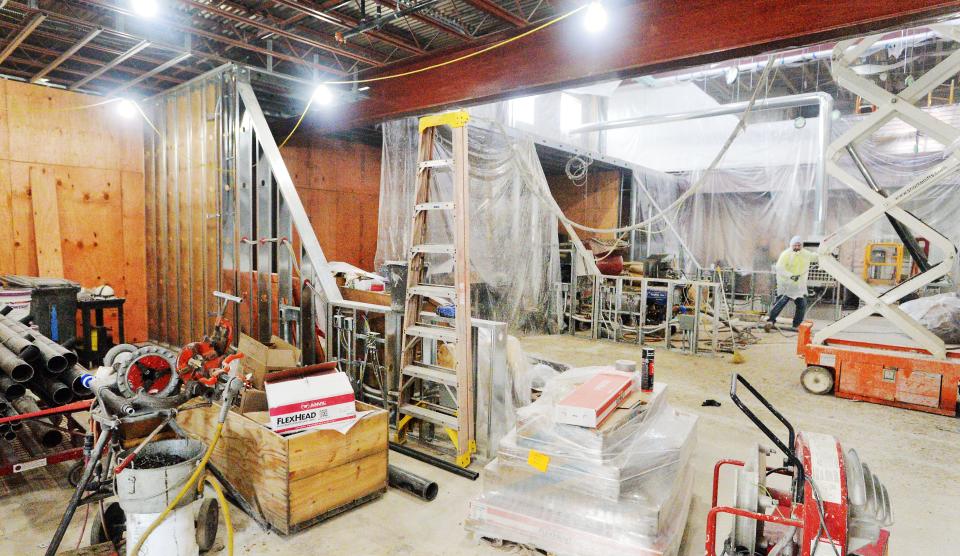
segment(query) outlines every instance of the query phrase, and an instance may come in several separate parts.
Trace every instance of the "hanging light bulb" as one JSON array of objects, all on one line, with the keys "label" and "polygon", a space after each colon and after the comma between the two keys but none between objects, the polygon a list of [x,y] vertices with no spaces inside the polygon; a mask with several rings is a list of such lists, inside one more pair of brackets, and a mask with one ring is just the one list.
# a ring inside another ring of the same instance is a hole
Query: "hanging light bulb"
[{"label": "hanging light bulb", "polygon": [[313,102],[319,105],[328,105],[332,103],[334,99],[333,93],[325,84],[320,84],[315,89],[312,98]]},{"label": "hanging light bulb", "polygon": [[587,31],[591,33],[598,33],[606,28],[608,18],[606,10],[599,0],[595,0],[590,2],[586,10],[585,15],[584,24]]},{"label": "hanging light bulb", "polygon": [[135,117],[139,111],[136,105],[132,100],[126,99],[121,99],[117,105],[117,111],[120,116],[125,119],[131,119]]},{"label": "hanging light bulb", "polygon": [[725,81],[728,85],[732,85],[737,79],[739,74],[739,70],[737,66],[731,66],[726,70],[725,75]]},{"label": "hanging light bulb", "polygon": [[156,0],[130,0],[130,4],[133,11],[139,16],[145,18],[152,18],[157,14],[158,8]]}]

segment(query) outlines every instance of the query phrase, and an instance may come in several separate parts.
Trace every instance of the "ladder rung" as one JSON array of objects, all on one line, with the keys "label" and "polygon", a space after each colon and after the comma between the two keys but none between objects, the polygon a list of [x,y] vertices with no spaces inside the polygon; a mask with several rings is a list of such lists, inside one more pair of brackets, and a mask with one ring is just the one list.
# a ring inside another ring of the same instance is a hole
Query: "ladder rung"
[{"label": "ladder rung", "polygon": [[438,327],[419,325],[413,326],[409,326],[404,330],[405,335],[413,336],[422,338],[438,340],[449,343],[457,342],[457,335],[456,330],[452,328]]},{"label": "ladder rung", "polygon": [[453,387],[457,387],[458,383],[456,372],[451,369],[421,363],[414,365],[409,365],[403,368],[403,375],[418,378],[430,382],[442,384]]},{"label": "ladder rung", "polygon": [[410,415],[415,418],[434,423],[454,430],[458,430],[458,421],[456,417],[440,412],[428,409],[412,404],[402,404],[399,409],[401,414]]},{"label": "ladder rung", "polygon": [[428,168],[432,169],[435,168],[452,168],[454,161],[453,159],[437,159],[435,160],[428,160],[419,162],[418,169],[421,171]]},{"label": "ladder rung", "polygon": [[421,285],[412,286],[407,288],[407,295],[417,295],[431,297],[436,297],[448,299],[455,299],[456,293],[454,286],[425,284],[419,284]]},{"label": "ladder rung", "polygon": [[454,246],[451,244],[420,244],[412,246],[410,250],[412,254],[424,253],[425,254],[454,254],[455,250]]},{"label": "ladder rung", "polygon": [[430,202],[415,205],[415,210],[419,212],[421,211],[438,210],[451,210],[455,207],[453,202]]}]

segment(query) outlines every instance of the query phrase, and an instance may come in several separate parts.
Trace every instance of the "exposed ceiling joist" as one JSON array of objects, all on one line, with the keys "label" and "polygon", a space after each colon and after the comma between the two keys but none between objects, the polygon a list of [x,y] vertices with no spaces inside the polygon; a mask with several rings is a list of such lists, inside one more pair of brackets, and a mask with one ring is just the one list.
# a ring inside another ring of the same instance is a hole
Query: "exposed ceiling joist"
[{"label": "exposed ceiling joist", "polygon": [[[318,6],[314,6],[310,3],[304,1],[290,0],[273,0],[274,3],[291,9],[297,10],[300,15],[312,17],[322,22],[331,24],[344,29],[350,29],[358,25],[361,21],[338,12],[328,12],[334,7],[343,4],[343,0],[337,0],[333,2],[326,2]],[[374,30],[366,32],[366,34],[381,41],[414,54],[426,54],[425,50],[397,36],[382,30]]]},{"label": "exposed ceiling joist", "polygon": [[89,32],[77,42],[70,47],[54,60],[45,66],[30,79],[30,83],[36,83],[52,71],[64,63],[68,59],[74,55],[87,44],[99,35],[103,29],[97,28]]},{"label": "exposed ceiling joist", "polygon": [[[167,19],[162,22],[166,26],[188,34],[199,36],[237,48],[297,64],[323,72],[341,76],[347,73],[341,69],[320,64],[278,51],[270,51],[264,48],[236,39],[228,37],[194,26]],[[133,13],[129,10],[106,0],[77,0],[84,3],[124,15],[134,17]],[[229,58],[217,53],[205,53],[204,55],[223,62],[249,63]],[[164,45],[164,47],[175,51],[182,52],[182,47],[178,48]],[[94,24],[86,21],[87,26]],[[122,34],[130,36],[126,32]]]},{"label": "exposed ceiling joist", "polygon": [[525,26],[528,22],[523,18],[504,8],[491,0],[464,0],[470,5],[497,18],[512,24],[517,27]]},{"label": "exposed ceiling joist", "polygon": [[188,53],[183,53],[150,70],[114,89],[110,93],[111,96],[116,95],[147,79],[155,76],[167,70],[188,58],[192,55]]},{"label": "exposed ceiling joist", "polygon": [[33,15],[26,24],[0,52],[0,64],[10,56],[26,39],[38,27],[46,20],[47,15],[41,12]]},{"label": "exposed ceiling joist", "polygon": [[133,56],[138,52],[150,46],[150,41],[143,40],[138,43],[122,54],[99,68],[82,79],[69,86],[69,90],[75,90],[79,88],[102,75],[106,72],[122,63],[126,60]]},{"label": "exposed ceiling joist", "polygon": [[[414,13],[406,16],[419,21],[450,35],[468,41],[474,40],[472,37],[461,30],[449,26],[437,20],[418,13]],[[399,6],[396,0],[373,0],[378,4],[397,11],[404,9],[405,6]]]},{"label": "exposed ceiling joist", "polygon": [[292,40],[297,41],[312,47],[361,62],[371,66],[378,67],[383,65],[380,61],[310,38],[306,37],[290,31],[264,23],[252,17],[249,13],[242,15],[221,9],[215,4],[206,4],[193,0],[180,0],[182,3],[203,11],[246,25]]}]

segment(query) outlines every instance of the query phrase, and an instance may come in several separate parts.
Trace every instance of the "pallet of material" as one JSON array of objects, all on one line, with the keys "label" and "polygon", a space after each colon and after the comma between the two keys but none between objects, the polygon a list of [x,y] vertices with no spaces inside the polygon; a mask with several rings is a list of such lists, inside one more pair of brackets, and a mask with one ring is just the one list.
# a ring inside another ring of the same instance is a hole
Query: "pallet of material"
[{"label": "pallet of material", "polygon": [[[365,502],[378,498],[387,490],[388,419],[385,411],[357,401],[357,412],[368,412],[345,434],[332,430],[310,430],[287,436],[277,435],[265,425],[262,411],[230,412],[220,440],[210,460],[214,472],[240,507],[262,526],[284,535],[297,532]],[[181,412],[177,417],[178,424],[190,434],[207,443],[212,439],[220,409],[218,403],[207,407]]]}]

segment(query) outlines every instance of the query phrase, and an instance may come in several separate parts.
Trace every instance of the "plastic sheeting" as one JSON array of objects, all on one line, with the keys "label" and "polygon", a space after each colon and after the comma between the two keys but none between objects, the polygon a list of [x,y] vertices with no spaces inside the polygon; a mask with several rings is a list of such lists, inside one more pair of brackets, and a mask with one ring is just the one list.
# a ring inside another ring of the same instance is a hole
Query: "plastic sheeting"
[{"label": "plastic sheeting", "polygon": [[[532,140],[514,139],[501,133],[470,125],[469,132],[470,183],[469,194],[471,291],[474,317],[508,323],[512,329],[524,332],[546,332],[557,321],[553,285],[559,278],[559,246],[557,222],[542,199],[531,192],[547,186]],[[377,266],[389,260],[406,260],[409,247],[417,171],[418,131],[416,118],[386,122],[383,126],[383,147],[378,244],[376,259]],[[451,243],[452,215],[447,211],[430,211],[427,242],[434,243]],[[428,256],[428,279],[441,283],[452,271],[452,261],[447,255]],[[431,199],[451,200],[451,173],[436,171],[431,184]],[[451,158],[449,131],[441,127],[434,146],[434,158]]]},{"label": "plastic sheeting", "polygon": [[960,297],[955,293],[947,293],[910,301],[900,304],[903,311],[948,344],[960,344]]},{"label": "plastic sheeting", "polygon": [[666,387],[660,383],[644,408],[612,428],[591,429],[554,423],[554,403],[599,371],[610,371],[612,367],[592,367],[569,370],[550,381],[538,401],[518,410],[517,426],[501,441],[497,458],[485,467],[482,495],[471,502],[465,527],[476,536],[506,540],[561,554],[595,555],[618,554],[676,554],[683,536],[693,488],[693,474],[688,463],[695,444],[697,417],[674,411],[666,401]]}]

